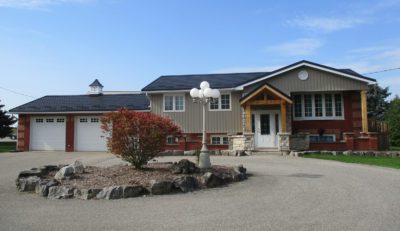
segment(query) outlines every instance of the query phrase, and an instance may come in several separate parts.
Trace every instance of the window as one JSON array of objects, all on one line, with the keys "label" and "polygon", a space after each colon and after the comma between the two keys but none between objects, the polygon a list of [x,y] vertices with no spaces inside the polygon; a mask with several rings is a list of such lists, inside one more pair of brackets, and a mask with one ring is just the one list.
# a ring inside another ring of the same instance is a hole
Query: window
[{"label": "window", "polygon": [[305,95],[304,96],[304,113],[305,111],[304,116],[307,117],[312,117],[312,95],[308,94],[307,94]]},{"label": "window", "polygon": [[295,105],[294,109],[295,113],[295,117],[302,117],[302,96],[300,95],[295,95],[294,98],[294,105]]},{"label": "window", "polygon": [[86,118],[80,118],[79,122],[80,120],[80,123],[87,123],[88,121],[88,119]]},{"label": "window", "polygon": [[342,116],[342,101],[341,94],[335,94],[334,98],[335,100],[335,116]]},{"label": "window", "polygon": [[309,139],[310,143],[320,143],[335,142],[336,139],[335,135],[329,134],[325,134],[323,135],[309,135]]},{"label": "window", "polygon": [[43,123],[43,119],[42,118],[38,118],[34,121],[36,121],[36,123]]},{"label": "window", "polygon": [[322,95],[320,94],[315,94],[314,96],[314,100],[315,116],[317,117],[321,117],[323,116],[322,99]]},{"label": "window", "polygon": [[66,121],[62,118],[57,118],[56,122],[59,123],[63,123]]},{"label": "window", "polygon": [[168,136],[167,139],[166,143],[169,145],[176,145],[177,143],[177,138],[173,136]]},{"label": "window", "polygon": [[294,112],[294,120],[304,120],[339,119],[344,119],[343,112],[343,98],[341,93],[320,93],[312,94],[306,93],[308,94],[297,94],[293,96],[294,102],[293,110]]},{"label": "window", "polygon": [[229,144],[229,140],[227,136],[211,136],[211,144],[214,145],[227,145]]},{"label": "window", "polygon": [[99,122],[99,118],[91,118],[91,123],[98,123]]},{"label": "window", "polygon": [[217,99],[212,99],[209,107],[210,111],[225,110],[230,110],[231,108],[230,104],[231,100],[231,95],[229,94],[221,94],[221,96]]},{"label": "window", "polygon": [[164,111],[184,111],[185,103],[185,99],[184,95],[165,95],[164,98]]},{"label": "window", "polygon": [[328,117],[333,116],[333,110],[332,99],[332,95],[330,94],[325,94],[325,115]]},{"label": "window", "polygon": [[253,113],[251,116],[251,129],[252,133],[255,133],[255,116]]},{"label": "window", "polygon": [[261,134],[262,135],[269,135],[271,131],[270,130],[270,115],[268,114],[261,114],[260,117]]},{"label": "window", "polygon": [[52,118],[47,118],[46,121],[46,123],[53,123],[54,121],[54,119]]}]

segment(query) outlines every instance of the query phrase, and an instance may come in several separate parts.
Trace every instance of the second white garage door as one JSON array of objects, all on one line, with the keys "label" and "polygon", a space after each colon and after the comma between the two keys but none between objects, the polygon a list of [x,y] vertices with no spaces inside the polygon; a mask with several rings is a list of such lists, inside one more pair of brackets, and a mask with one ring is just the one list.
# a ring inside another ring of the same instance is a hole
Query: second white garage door
[{"label": "second white garage door", "polygon": [[102,132],[100,118],[99,116],[76,116],[75,119],[75,151],[107,151],[105,134]]}]

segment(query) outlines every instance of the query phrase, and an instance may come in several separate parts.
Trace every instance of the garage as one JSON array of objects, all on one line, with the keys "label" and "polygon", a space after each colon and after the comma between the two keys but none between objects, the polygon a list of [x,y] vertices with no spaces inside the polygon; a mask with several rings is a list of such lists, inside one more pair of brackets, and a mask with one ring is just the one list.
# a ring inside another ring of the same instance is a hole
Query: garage
[{"label": "garage", "polygon": [[101,127],[100,116],[75,116],[75,151],[105,151],[107,150],[105,134],[102,131]]},{"label": "garage", "polygon": [[65,150],[66,136],[66,118],[62,116],[45,116],[41,117],[31,117],[30,135],[31,139],[30,144],[30,150],[36,150],[55,151],[55,150],[64,151]]}]

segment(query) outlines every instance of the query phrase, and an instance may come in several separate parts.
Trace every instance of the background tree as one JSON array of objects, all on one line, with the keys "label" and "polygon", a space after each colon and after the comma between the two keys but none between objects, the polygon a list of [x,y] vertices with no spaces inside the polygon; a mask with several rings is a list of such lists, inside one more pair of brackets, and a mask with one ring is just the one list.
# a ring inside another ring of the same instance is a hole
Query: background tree
[{"label": "background tree", "polygon": [[10,126],[13,125],[17,120],[15,117],[7,114],[7,111],[1,109],[5,106],[0,104],[0,138],[4,138],[11,135],[12,133],[12,129],[14,129]]},{"label": "background tree", "polygon": [[158,156],[166,142],[167,136],[172,136],[177,137],[181,135],[181,131],[180,128],[173,124],[171,119],[161,117],[152,113],[138,112],[130,111],[126,109],[122,109],[116,112],[108,113],[101,119],[103,131],[108,135],[107,142],[108,149],[114,154],[121,156],[123,160],[130,162],[134,166],[139,169],[150,160]]},{"label": "background tree", "polygon": [[385,116],[387,121],[389,125],[390,133],[390,141],[392,146],[400,146],[400,100],[399,96],[395,95],[397,96],[391,101],[389,105],[389,109]]},{"label": "background tree", "polygon": [[377,84],[373,85],[370,85],[367,95],[368,115],[368,117],[380,121],[384,120],[386,111],[388,110],[388,106],[389,104],[386,100],[387,97],[391,94],[388,87],[384,88],[382,88]]}]

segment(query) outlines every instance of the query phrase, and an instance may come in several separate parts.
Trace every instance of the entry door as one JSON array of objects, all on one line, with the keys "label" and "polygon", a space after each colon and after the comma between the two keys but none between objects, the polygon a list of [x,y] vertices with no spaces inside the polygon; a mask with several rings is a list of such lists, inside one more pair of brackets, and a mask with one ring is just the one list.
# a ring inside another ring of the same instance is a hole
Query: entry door
[{"label": "entry door", "polygon": [[273,147],[277,147],[277,134],[279,131],[279,121],[280,117],[279,112],[273,111],[261,111],[257,112],[257,110],[254,114],[255,122],[255,143],[256,147],[262,148]]}]

